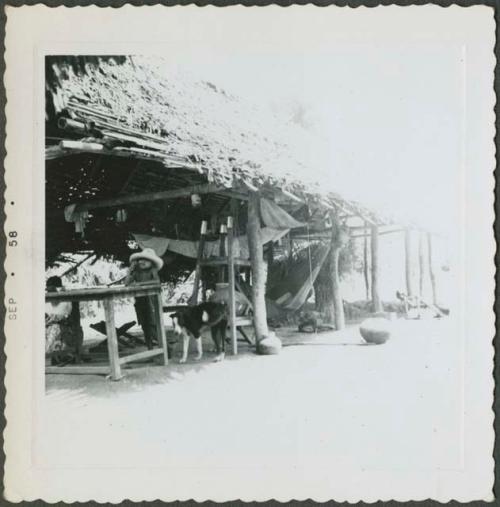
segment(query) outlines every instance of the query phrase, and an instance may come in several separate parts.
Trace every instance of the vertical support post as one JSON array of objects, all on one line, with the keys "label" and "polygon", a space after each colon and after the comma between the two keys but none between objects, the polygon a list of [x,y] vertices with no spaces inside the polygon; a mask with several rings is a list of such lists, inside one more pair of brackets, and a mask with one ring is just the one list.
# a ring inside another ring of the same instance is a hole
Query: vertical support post
[{"label": "vertical support post", "polygon": [[372,270],[372,288],[371,286],[373,311],[376,312],[382,312],[382,306],[379,294],[379,289],[378,285],[379,279],[379,264],[378,260],[379,254],[379,239],[378,226],[374,225],[371,228],[371,248]]},{"label": "vertical support post", "polygon": [[236,307],[235,284],[235,275],[233,251],[233,221],[232,217],[228,217],[227,229],[228,249],[228,278],[229,292],[228,290],[229,298],[229,321],[232,350],[233,355],[237,355],[237,340],[236,317]]},{"label": "vertical support post", "polygon": [[418,307],[419,313],[422,303],[423,294],[424,278],[425,267],[424,254],[424,239],[423,234],[420,230],[418,233],[418,247],[419,269],[419,286],[418,303]]},{"label": "vertical support post", "polygon": [[405,229],[404,236],[405,234],[405,268],[406,290],[408,297],[414,296],[414,291],[412,282],[411,257],[411,232],[409,229]]},{"label": "vertical support post", "polygon": [[[226,248],[225,243],[226,245],[227,229],[226,224],[221,224],[220,230],[219,249],[219,257],[226,257]],[[226,280],[226,268],[222,265],[219,272],[219,282],[224,283]]]},{"label": "vertical support post", "polygon": [[201,274],[201,263],[203,256],[204,247],[205,241],[205,236],[207,232],[207,221],[202,221],[201,225],[200,234],[200,238],[198,243],[197,256],[197,261],[195,269],[195,275],[192,294],[189,301],[189,305],[196,305],[198,302],[198,297],[199,289]]},{"label": "vertical support post", "polygon": [[429,273],[431,285],[432,295],[432,300],[434,305],[437,306],[437,295],[436,280],[434,270],[433,258],[432,243],[432,237],[431,233],[427,233],[427,243],[428,257]]},{"label": "vertical support post", "polygon": [[249,193],[248,208],[248,214],[247,231],[252,272],[252,300],[254,311],[254,325],[256,341],[258,347],[258,342],[269,334],[267,323],[267,315],[265,299],[265,291],[267,275],[266,266],[263,257],[263,252],[261,236],[260,213],[260,199],[259,194],[255,192]]},{"label": "vertical support post", "polygon": [[364,224],[365,228],[364,227],[363,244],[363,269],[365,285],[366,300],[369,301],[370,299],[370,285],[369,281],[368,250],[368,229],[366,221]]},{"label": "vertical support post", "polygon": [[161,289],[157,296],[155,296],[155,303],[157,307],[157,336],[159,336],[162,349],[163,349],[163,363],[165,366],[168,365],[168,353],[167,340],[164,326],[163,313],[163,306],[161,296]]},{"label": "vertical support post", "polygon": [[330,253],[329,251],[330,258],[331,280],[332,298],[333,308],[335,319],[335,326],[337,330],[345,329],[345,319],[342,296],[341,294],[339,272],[339,261],[340,251],[343,245],[340,235],[341,233],[338,220],[336,213],[332,211],[331,214],[332,228]]},{"label": "vertical support post", "polygon": [[122,378],[119,360],[118,342],[117,339],[114,315],[114,307],[113,298],[108,297],[103,300],[104,305],[108,350],[110,365],[110,371],[111,379],[115,381],[119,380]]}]

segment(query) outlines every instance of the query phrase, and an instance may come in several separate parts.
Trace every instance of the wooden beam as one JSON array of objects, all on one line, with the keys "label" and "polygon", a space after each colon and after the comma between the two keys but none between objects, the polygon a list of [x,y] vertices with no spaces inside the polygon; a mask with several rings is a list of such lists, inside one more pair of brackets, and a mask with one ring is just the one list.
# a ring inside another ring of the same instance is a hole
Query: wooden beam
[{"label": "wooden beam", "polygon": [[116,207],[132,204],[187,197],[194,193],[199,194],[205,194],[221,192],[225,188],[212,184],[203,184],[171,190],[140,194],[127,195],[114,198],[96,200],[83,203],[77,205],[75,211],[86,211],[99,208]]},{"label": "wooden beam", "polygon": [[300,198],[294,194],[284,189],[280,189],[283,195],[287,196],[287,197],[296,202],[303,204],[305,204],[305,200]]},{"label": "wooden beam", "polygon": [[[400,233],[405,230],[403,229],[393,229],[389,230],[385,230],[380,231],[380,229],[378,233],[379,236],[396,233]],[[368,233],[366,234],[354,234],[350,236],[353,238],[362,238],[366,236],[370,236],[371,234],[372,233]]]},{"label": "wooden beam", "polygon": [[149,350],[137,353],[124,356],[119,359],[119,363],[121,366],[128,363],[142,360],[157,356],[163,354],[163,349],[158,349]]},{"label": "wooden beam", "polygon": [[66,366],[48,366],[44,369],[46,374],[70,374],[93,375],[109,375],[109,366],[105,366],[71,365]]}]

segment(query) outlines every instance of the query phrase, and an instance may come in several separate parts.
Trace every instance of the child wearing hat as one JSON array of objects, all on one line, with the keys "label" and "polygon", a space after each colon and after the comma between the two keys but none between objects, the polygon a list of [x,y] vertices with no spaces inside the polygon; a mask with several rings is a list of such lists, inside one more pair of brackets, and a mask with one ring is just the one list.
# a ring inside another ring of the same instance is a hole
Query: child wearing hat
[{"label": "child wearing hat", "polygon": [[[163,265],[163,260],[150,248],[145,248],[143,251],[132,254],[130,258],[130,266],[129,273],[125,279],[125,284],[129,285],[156,282],[161,282],[158,273]],[[160,340],[156,335],[157,309],[153,296],[142,296],[135,299],[135,309],[139,325],[142,327],[146,344],[148,349],[152,349],[154,339]]]}]

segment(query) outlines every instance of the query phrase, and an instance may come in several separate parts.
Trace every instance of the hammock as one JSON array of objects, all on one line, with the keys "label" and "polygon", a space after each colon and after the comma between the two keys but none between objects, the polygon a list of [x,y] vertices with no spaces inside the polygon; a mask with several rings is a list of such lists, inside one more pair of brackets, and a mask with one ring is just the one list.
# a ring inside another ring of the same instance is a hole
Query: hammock
[{"label": "hammock", "polygon": [[317,247],[311,255],[311,260],[307,257],[294,263],[292,268],[287,276],[268,290],[267,296],[282,308],[290,310],[297,310],[302,307],[308,298],[321,268],[325,261],[330,249],[329,245],[322,245]]}]

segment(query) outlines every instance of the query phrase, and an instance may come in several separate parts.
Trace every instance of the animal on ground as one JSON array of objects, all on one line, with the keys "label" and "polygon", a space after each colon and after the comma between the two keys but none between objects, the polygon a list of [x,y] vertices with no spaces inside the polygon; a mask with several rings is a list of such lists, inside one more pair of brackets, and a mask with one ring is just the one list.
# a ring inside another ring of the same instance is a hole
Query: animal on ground
[{"label": "animal on ground", "polygon": [[333,329],[333,326],[323,322],[323,318],[320,312],[314,311],[303,311],[299,312],[298,317],[299,320],[298,325],[298,332],[311,332],[315,333],[325,331],[329,331]]},{"label": "animal on ground", "polygon": [[220,361],[224,359],[225,353],[225,339],[228,317],[228,312],[226,304],[218,302],[207,302],[184,308],[170,315],[172,319],[174,331],[176,334],[183,337],[183,352],[179,363],[185,363],[187,359],[190,339],[191,336],[195,339],[197,354],[195,358],[198,362],[203,357],[203,351],[201,335],[203,331],[210,329],[216,349],[216,356],[215,361]]}]

